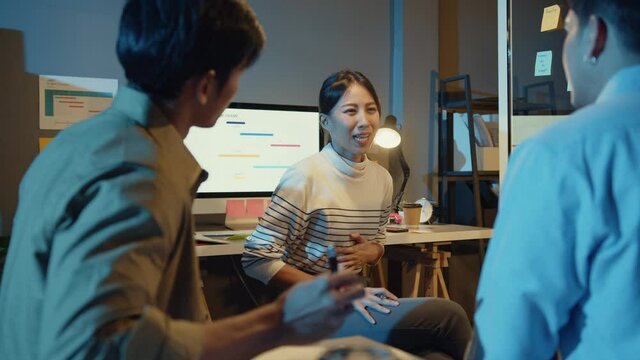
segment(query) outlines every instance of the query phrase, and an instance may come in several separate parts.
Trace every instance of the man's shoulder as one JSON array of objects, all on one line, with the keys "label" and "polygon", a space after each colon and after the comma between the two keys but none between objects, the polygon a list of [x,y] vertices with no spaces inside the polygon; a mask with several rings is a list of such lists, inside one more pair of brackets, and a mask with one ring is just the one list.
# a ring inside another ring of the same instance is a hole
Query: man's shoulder
[{"label": "man's shoulder", "polygon": [[547,181],[559,185],[566,179],[571,178],[570,184],[576,184],[582,179],[586,190],[594,179],[606,181],[620,171],[628,175],[622,176],[627,179],[630,169],[640,169],[640,164],[635,155],[640,149],[640,106],[637,113],[626,110],[618,112],[612,111],[612,104],[608,102],[595,104],[577,111],[559,122],[547,128],[537,135],[532,137],[516,147],[509,161],[509,169],[506,174],[508,180],[517,175],[524,183]]},{"label": "man's shoulder", "polygon": [[123,119],[111,115],[107,112],[72,126],[60,132],[48,146],[34,159],[21,183],[21,187],[33,196],[54,197],[59,200],[71,196],[74,192],[92,182],[126,173],[153,177],[156,170],[156,150],[151,140],[139,128]]},{"label": "man's shoulder", "polygon": [[640,104],[622,103],[628,106],[623,109],[614,102],[597,103],[581,109],[545,129],[522,144],[528,147],[545,148],[559,156],[563,154],[568,155],[572,153],[585,153],[604,150],[601,148],[595,149],[602,145],[608,143],[613,145],[619,143],[619,139],[627,134],[639,134],[640,124]]},{"label": "man's shoulder", "polygon": [[60,152],[65,153],[70,157],[78,156],[91,159],[95,162],[108,163],[119,163],[123,162],[145,164],[152,164],[156,156],[156,150],[152,140],[144,129],[131,120],[114,110],[110,109],[101,114],[77,124],[61,132],[52,142],[52,152]]}]

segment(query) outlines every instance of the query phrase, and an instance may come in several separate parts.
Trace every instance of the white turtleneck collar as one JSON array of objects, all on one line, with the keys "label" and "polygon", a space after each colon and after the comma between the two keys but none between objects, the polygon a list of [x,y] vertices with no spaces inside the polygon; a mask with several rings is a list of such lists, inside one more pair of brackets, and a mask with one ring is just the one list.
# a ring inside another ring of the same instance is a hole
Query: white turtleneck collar
[{"label": "white turtleneck collar", "polygon": [[363,162],[355,162],[349,159],[346,159],[336,152],[331,143],[329,143],[322,149],[321,154],[328,160],[342,173],[348,176],[354,177],[358,177],[363,176],[367,168],[371,162],[365,154]]}]

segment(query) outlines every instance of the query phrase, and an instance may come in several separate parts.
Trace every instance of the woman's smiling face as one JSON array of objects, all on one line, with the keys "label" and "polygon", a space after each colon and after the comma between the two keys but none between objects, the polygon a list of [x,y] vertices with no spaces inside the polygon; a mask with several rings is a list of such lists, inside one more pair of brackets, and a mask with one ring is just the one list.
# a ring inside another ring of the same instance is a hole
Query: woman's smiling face
[{"label": "woman's smiling face", "polygon": [[330,114],[321,114],[321,123],[324,129],[330,133],[332,145],[335,151],[343,157],[356,162],[360,162],[364,160],[364,155],[370,148],[373,142],[374,137],[380,125],[380,113],[372,94],[363,86],[357,83],[353,83],[346,91],[330,112]]}]

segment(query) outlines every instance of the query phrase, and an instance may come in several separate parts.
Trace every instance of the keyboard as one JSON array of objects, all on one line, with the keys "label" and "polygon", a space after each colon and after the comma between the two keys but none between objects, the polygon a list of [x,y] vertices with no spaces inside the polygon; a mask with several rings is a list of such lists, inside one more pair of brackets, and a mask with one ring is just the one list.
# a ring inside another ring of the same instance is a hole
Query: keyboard
[{"label": "keyboard", "polygon": [[197,231],[194,235],[194,240],[214,244],[229,244],[235,241],[239,240],[243,240],[250,235],[250,232],[246,230],[215,230],[211,231]]}]

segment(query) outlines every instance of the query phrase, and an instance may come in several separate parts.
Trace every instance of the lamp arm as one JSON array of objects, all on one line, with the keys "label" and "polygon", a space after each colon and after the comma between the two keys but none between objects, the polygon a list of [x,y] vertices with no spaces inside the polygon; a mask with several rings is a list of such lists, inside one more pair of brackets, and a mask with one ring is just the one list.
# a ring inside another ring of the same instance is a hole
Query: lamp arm
[{"label": "lamp arm", "polygon": [[403,174],[403,180],[400,188],[398,192],[394,197],[392,205],[392,210],[396,212],[400,210],[399,206],[404,194],[404,191],[410,175],[410,169],[405,159],[401,148],[399,148],[399,158],[400,164]]}]

